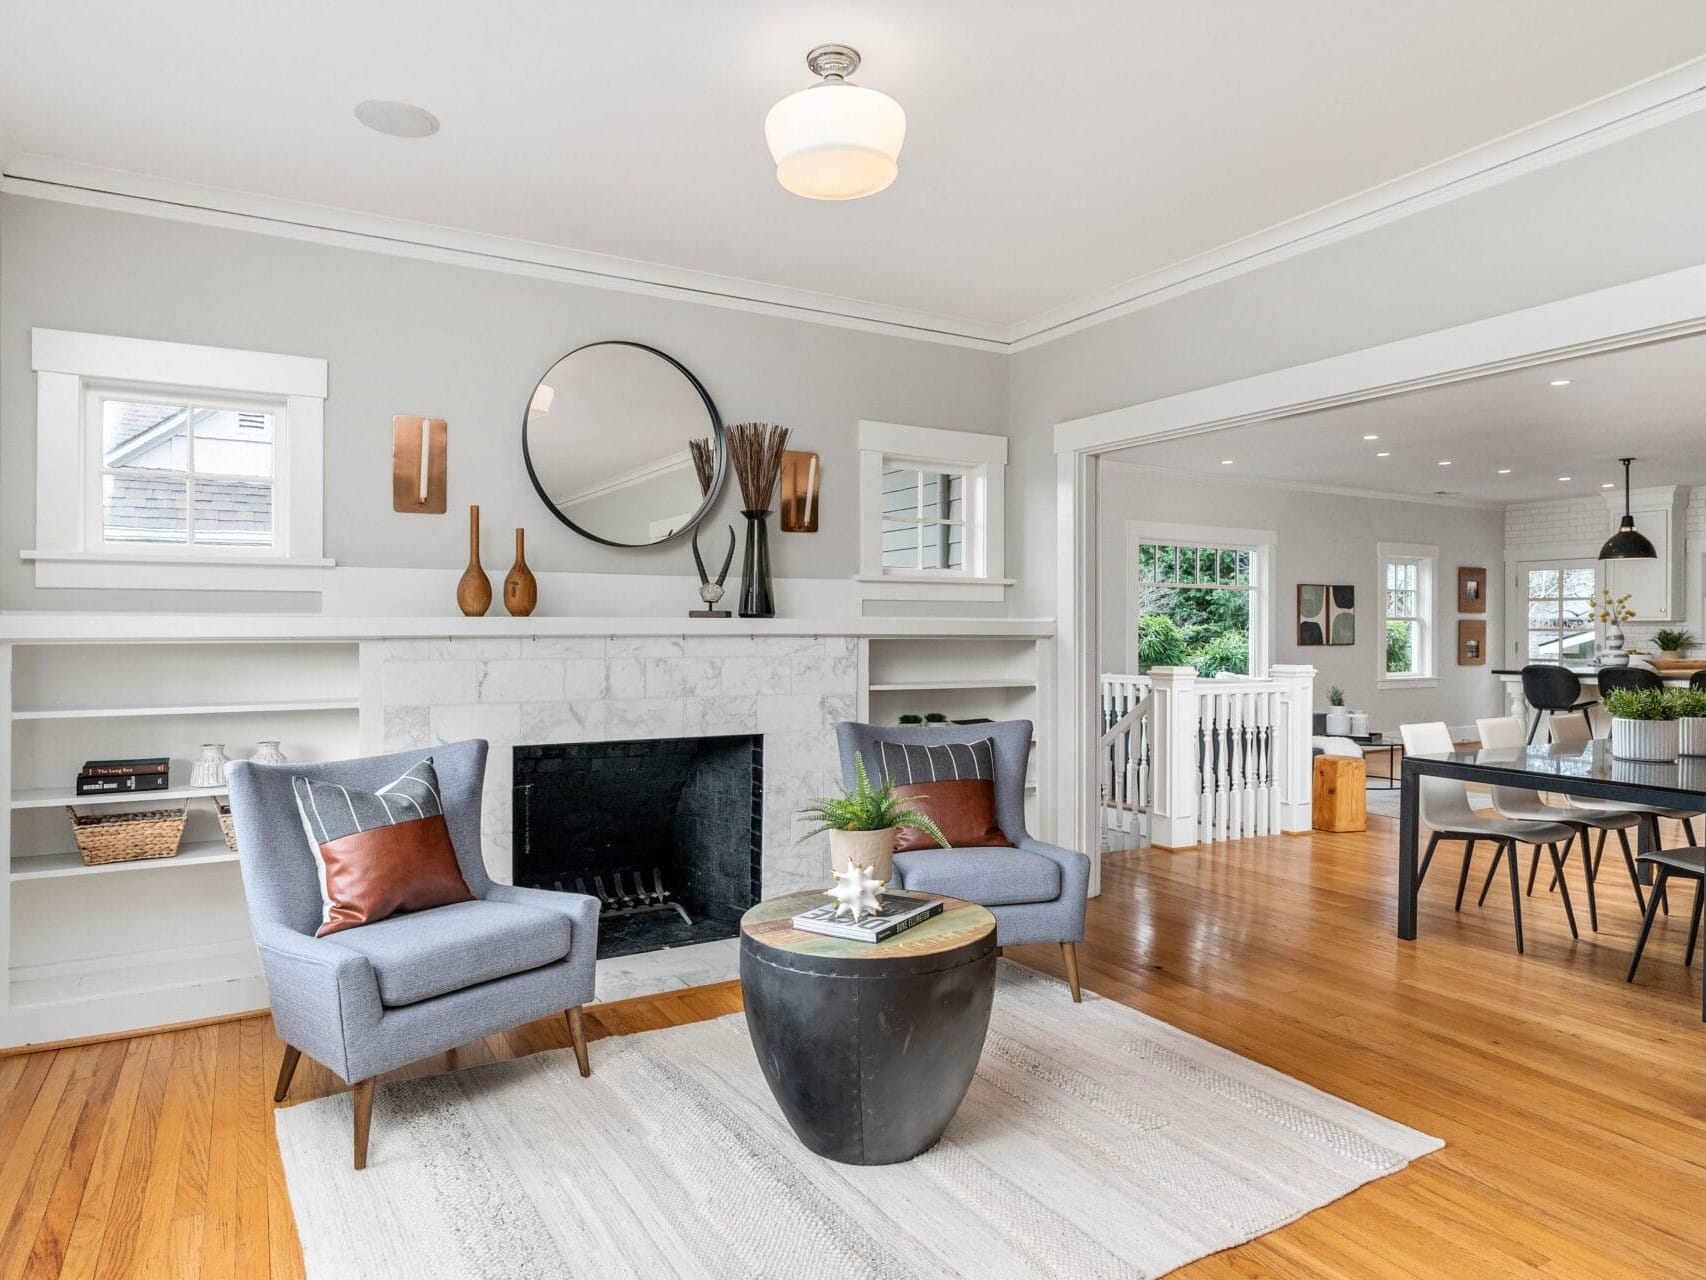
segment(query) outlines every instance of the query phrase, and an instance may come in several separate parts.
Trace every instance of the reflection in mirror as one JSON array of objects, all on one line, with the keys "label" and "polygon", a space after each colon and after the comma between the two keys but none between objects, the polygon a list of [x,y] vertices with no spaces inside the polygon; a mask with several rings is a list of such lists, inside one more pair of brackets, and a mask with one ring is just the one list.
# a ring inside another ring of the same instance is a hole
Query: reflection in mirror
[{"label": "reflection in mirror", "polygon": [[580,348],[557,361],[539,382],[529,401],[524,432],[524,456],[535,487],[559,519],[584,536],[607,545],[646,547],[691,530],[716,498],[726,469],[723,431],[714,406],[698,381],[673,359],[650,348],[626,342],[604,342]]}]

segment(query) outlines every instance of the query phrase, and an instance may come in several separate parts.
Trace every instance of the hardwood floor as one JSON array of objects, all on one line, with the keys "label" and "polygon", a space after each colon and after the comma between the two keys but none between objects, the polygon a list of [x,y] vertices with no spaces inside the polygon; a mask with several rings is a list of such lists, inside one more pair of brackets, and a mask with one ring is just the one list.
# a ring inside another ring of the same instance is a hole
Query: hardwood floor
[{"label": "hardwood floor", "polygon": [[[1706,1028],[1699,1020],[1699,978],[1681,967],[1689,900],[1656,928],[1636,985],[1621,981],[1639,919],[1621,864],[1606,863],[1600,879],[1601,933],[1585,933],[1574,943],[1544,879],[1524,905],[1528,955],[1516,956],[1504,883],[1477,909],[1475,871],[1463,913],[1451,911],[1459,856],[1447,846],[1424,888],[1419,942],[1394,939],[1395,826],[1372,818],[1370,834],[1272,838],[1183,853],[1140,852],[1109,857],[1079,960],[1085,986],[1447,1141],[1445,1150],[1248,1245],[1205,1259],[1177,1274],[1189,1277],[1694,1277],[1706,1238]],[[282,1049],[265,1017],[0,1058],[0,1277],[300,1276],[300,1258],[268,1111]],[[593,1040],[721,1015],[740,1007],[733,983],[589,1010],[586,1029]],[[566,1026],[557,1016],[410,1068],[425,1073],[567,1046]],[[343,1087],[323,1068],[304,1059],[290,1095],[299,1102]],[[1010,947],[1008,956],[1060,975],[1058,950]]]}]

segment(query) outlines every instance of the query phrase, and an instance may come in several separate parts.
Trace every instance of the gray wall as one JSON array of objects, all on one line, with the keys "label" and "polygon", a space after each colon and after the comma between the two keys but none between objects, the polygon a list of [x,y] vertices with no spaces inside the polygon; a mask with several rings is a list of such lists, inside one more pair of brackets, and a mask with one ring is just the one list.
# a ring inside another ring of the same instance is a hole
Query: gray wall
[{"label": "gray wall", "polygon": [[1706,112],[1263,269],[1013,355],[1009,365],[1012,426],[1009,502],[1009,557],[1021,594],[1017,611],[1053,613],[1055,493],[1052,430],[1056,423],[1436,330],[1706,261]]},{"label": "gray wall", "polygon": [[[550,516],[527,480],[518,445],[522,411],[537,380],[558,355],[592,340],[624,337],[666,350],[701,378],[726,423],[757,419],[791,426],[796,446],[822,455],[821,532],[771,537],[777,576],[846,579],[858,570],[856,420],[868,418],[950,429],[1002,432],[1007,423],[1005,355],[709,306],[5,195],[0,198],[0,606],[8,609],[231,608],[318,607],[313,598],[154,593],[39,591],[17,552],[34,543],[34,395],[29,330],[41,326],[322,357],[330,361],[326,421],[325,552],[342,565],[458,568],[466,562],[466,505],[482,504],[487,570],[501,576],[513,556],[512,526],[527,526],[529,560],[534,570],[691,575],[691,559],[684,542],[646,551],[619,551],[580,539]],[[390,418],[397,413],[434,415],[449,419],[449,515],[435,518],[391,512]],[[714,520],[739,524],[737,489],[731,482]]]},{"label": "gray wall", "polygon": [[[1503,584],[1504,522],[1502,511],[1330,494],[1244,482],[1196,479],[1173,471],[1144,473],[1139,456],[1132,464],[1101,467],[1100,542],[1101,670],[1128,670],[1126,620],[1134,604],[1127,599],[1126,556],[1127,521],[1140,520],[1271,530],[1278,538],[1270,618],[1275,663],[1309,663],[1317,668],[1315,710],[1326,710],[1329,686],[1343,687],[1349,708],[1369,711],[1373,727],[1393,731],[1402,723],[1439,719],[1458,727],[1501,711],[1500,681],[1489,673],[1495,662],[1465,668],[1456,665],[1456,570],[1465,565],[1488,569],[1490,597],[1486,614],[1490,653],[1498,654],[1504,619]],[[1407,690],[1378,690],[1377,669],[1384,648],[1379,619],[1377,544],[1381,542],[1425,543],[1440,547],[1434,602],[1434,660],[1439,686]],[[1355,645],[1300,647],[1296,642],[1296,586],[1301,582],[1356,586],[1358,628]]]}]

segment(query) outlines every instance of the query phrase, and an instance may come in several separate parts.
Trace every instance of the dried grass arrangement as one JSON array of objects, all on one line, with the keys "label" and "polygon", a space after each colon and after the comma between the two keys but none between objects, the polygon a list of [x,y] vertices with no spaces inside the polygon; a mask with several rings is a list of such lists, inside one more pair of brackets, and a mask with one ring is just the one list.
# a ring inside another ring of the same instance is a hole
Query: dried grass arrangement
[{"label": "dried grass arrangement", "polygon": [[689,441],[690,452],[695,471],[702,494],[709,495],[715,475],[715,456],[711,438],[696,438]]},{"label": "dried grass arrangement", "polygon": [[779,480],[784,453],[790,434],[789,428],[771,424],[741,423],[726,428],[729,452],[742,494],[743,510],[753,512],[769,512]]}]

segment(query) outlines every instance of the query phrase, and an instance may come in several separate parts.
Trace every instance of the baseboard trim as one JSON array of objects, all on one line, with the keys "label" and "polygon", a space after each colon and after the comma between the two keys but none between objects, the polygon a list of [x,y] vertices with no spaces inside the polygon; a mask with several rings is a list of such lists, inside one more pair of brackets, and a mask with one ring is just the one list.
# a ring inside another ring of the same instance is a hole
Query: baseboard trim
[{"label": "baseboard trim", "polygon": [[263,1007],[197,1019],[128,1030],[121,1030],[85,1036],[6,1047],[0,1047],[0,1059],[16,1056],[73,1048],[119,1040],[125,1040],[249,1019],[270,1014],[270,1008]]}]

